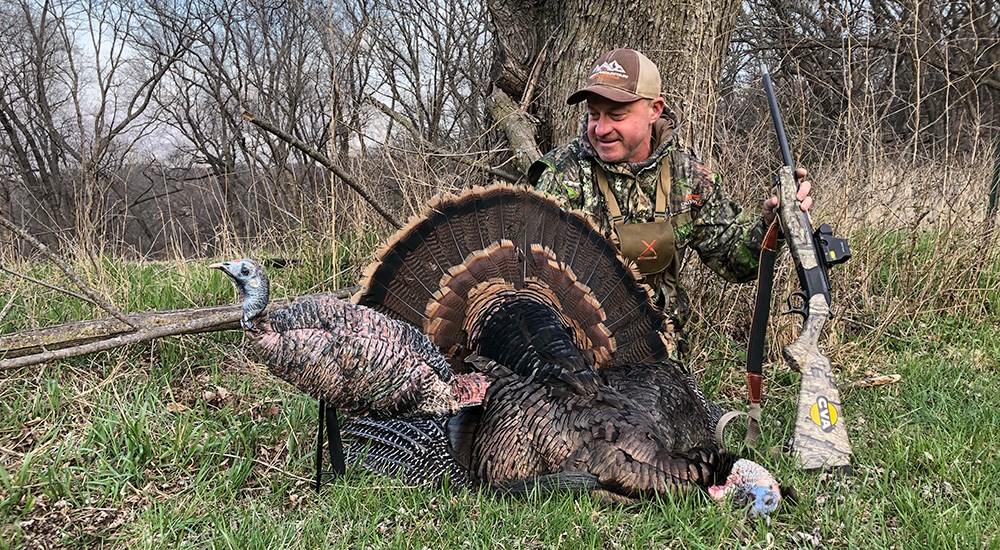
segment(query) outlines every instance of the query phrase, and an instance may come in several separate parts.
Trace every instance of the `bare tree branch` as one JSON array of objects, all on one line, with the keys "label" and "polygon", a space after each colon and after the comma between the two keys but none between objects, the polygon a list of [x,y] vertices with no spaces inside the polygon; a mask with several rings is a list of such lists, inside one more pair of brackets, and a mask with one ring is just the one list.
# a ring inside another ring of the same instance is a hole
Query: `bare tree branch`
[{"label": "bare tree branch", "polygon": [[322,165],[335,174],[357,193],[385,219],[397,229],[401,228],[402,224],[386,210],[362,187],[346,172],[335,165],[333,161],[318,151],[305,145],[295,137],[267,122],[257,119],[249,110],[243,109],[243,118],[265,131],[276,136]]},{"label": "bare tree branch", "polygon": [[16,299],[17,293],[16,289],[11,292],[6,304],[4,306],[0,311],[0,323],[6,317]]},{"label": "bare tree branch", "polygon": [[0,270],[19,278],[67,295],[95,305],[99,305],[88,297],[48,283],[21,273],[0,266]]},{"label": "bare tree branch", "polygon": [[442,150],[423,137],[414,125],[404,117],[383,103],[370,96],[366,97],[367,102],[374,106],[407,129],[413,138],[424,148],[436,154],[443,155],[469,166],[512,183],[518,182],[521,178],[516,175],[510,174],[478,162],[465,156]]}]

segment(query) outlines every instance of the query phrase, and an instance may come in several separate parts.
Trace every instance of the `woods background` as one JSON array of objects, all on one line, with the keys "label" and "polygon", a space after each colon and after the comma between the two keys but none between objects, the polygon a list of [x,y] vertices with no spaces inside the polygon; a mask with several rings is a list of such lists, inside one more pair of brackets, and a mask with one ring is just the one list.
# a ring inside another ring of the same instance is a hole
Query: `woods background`
[{"label": "woods background", "polygon": [[[983,221],[1000,146],[999,7],[995,1],[802,1],[624,2],[414,1],[278,2],[221,0],[173,2],[3,0],[0,7],[0,213],[51,246],[72,252],[146,258],[211,256],[233,244],[293,253],[304,245],[328,248],[334,211],[339,227],[389,229],[357,196],[296,149],[243,120],[245,110],[327,154],[403,220],[433,193],[506,178],[519,182],[527,160],[576,134],[583,109],[563,104],[594,56],[613,46],[642,49],[661,66],[666,97],[687,121],[686,141],[724,175],[736,200],[747,205],[765,194],[777,165],[758,75],[761,61],[771,66],[798,162],[814,171],[822,213],[857,217],[886,204],[899,227],[945,215]],[[23,254],[32,248],[8,232],[0,231],[4,246]],[[508,139],[514,121],[529,130],[530,145]]]}]

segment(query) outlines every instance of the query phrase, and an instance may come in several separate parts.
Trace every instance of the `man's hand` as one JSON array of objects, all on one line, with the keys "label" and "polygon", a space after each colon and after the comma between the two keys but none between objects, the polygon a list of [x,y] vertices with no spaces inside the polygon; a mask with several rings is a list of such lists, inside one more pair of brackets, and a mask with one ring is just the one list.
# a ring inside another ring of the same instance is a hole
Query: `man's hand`
[{"label": "man's hand", "polygon": [[[811,183],[808,179],[808,173],[806,169],[800,167],[796,169],[795,174],[798,180],[799,188],[796,197],[800,204],[801,211],[808,212],[812,205],[812,199],[809,195],[811,188]],[[776,214],[776,210],[779,204],[778,196],[774,195],[763,202],[763,217],[766,225],[770,225],[774,221]]]}]

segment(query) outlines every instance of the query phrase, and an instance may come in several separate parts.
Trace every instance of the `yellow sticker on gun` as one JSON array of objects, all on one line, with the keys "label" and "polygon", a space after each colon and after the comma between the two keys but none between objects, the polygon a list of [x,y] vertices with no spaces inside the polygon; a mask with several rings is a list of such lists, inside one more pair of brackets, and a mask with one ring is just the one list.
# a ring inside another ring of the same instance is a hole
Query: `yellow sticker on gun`
[{"label": "yellow sticker on gun", "polygon": [[813,422],[819,426],[825,432],[829,432],[834,429],[838,418],[838,414],[835,406],[828,401],[824,396],[818,396],[815,403],[810,407],[810,416]]}]

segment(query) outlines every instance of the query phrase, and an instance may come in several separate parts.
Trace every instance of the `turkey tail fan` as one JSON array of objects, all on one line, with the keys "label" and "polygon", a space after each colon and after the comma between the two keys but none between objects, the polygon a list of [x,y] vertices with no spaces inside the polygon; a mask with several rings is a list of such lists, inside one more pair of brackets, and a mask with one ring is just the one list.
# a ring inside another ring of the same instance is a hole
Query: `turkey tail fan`
[{"label": "turkey tail fan", "polygon": [[529,189],[500,184],[434,199],[422,215],[414,218],[380,250],[377,261],[368,267],[356,302],[419,327],[447,354],[459,357],[470,350],[469,333],[475,329],[479,316],[510,296],[528,293],[563,315],[563,324],[571,329],[576,346],[587,354],[598,368],[666,359],[668,349],[662,334],[666,318],[650,304],[650,290],[638,282],[637,272],[623,261],[612,244],[581,214],[564,211],[556,201]]},{"label": "turkey tail fan", "polygon": [[469,485],[467,470],[452,457],[443,419],[429,419],[410,421],[397,419],[379,420],[362,418],[346,423],[341,429],[345,447],[345,457],[347,462],[372,473],[399,480],[408,485],[425,485],[442,486],[447,483],[454,487]]}]

